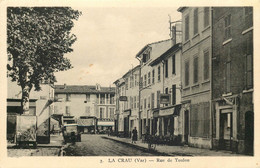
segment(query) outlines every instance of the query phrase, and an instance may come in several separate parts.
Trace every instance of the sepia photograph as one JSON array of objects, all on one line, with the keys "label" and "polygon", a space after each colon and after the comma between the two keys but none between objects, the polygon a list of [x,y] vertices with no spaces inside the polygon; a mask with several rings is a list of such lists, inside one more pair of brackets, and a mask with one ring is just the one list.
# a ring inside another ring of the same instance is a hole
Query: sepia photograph
[{"label": "sepia photograph", "polygon": [[7,158],[34,158],[38,157],[73,158],[87,158],[91,156],[100,156],[99,163],[111,163],[146,162],[150,163],[167,162],[186,163],[191,162],[191,158],[202,157],[244,158],[253,159],[256,155],[254,103],[258,100],[254,97],[255,88],[254,69],[254,19],[256,10],[253,5],[245,6],[206,6],[144,7],[97,7],[60,5],[50,6],[37,6],[9,5],[4,8],[6,12],[6,37],[6,51],[4,72],[6,80],[6,118],[5,135]]}]

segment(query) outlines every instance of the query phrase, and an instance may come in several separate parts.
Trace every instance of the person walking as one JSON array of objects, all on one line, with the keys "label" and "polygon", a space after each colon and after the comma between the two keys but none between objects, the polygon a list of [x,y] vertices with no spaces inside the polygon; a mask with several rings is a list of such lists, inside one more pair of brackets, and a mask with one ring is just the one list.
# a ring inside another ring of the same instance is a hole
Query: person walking
[{"label": "person walking", "polygon": [[136,143],[137,139],[137,131],[135,126],[132,132],[132,143]]}]

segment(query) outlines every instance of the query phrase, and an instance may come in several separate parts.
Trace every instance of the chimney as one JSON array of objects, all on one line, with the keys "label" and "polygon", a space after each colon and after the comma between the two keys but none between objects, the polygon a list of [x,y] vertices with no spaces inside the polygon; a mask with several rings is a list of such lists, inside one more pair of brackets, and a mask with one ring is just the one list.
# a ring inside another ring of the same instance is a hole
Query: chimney
[{"label": "chimney", "polygon": [[99,85],[97,82],[96,86],[96,90],[100,91],[101,89],[100,83]]},{"label": "chimney", "polygon": [[67,87],[66,83],[64,83],[64,89],[68,88]]}]

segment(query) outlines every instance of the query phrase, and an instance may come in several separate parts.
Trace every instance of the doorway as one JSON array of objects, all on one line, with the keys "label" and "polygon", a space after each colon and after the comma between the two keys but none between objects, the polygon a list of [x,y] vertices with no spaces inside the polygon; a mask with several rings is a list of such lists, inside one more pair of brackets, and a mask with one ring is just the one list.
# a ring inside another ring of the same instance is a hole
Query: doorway
[{"label": "doorway", "polygon": [[220,115],[220,138],[219,142],[220,146],[220,149],[227,150],[232,150],[232,141],[233,133],[233,129],[232,125],[233,125],[232,121],[232,116],[233,116],[231,112],[225,113],[222,112]]},{"label": "doorway", "polygon": [[251,155],[253,155],[254,139],[254,116],[253,112],[249,111],[245,113],[245,153]]},{"label": "doorway", "polygon": [[189,112],[187,109],[185,112],[185,123],[184,134],[184,138],[185,144],[188,144],[188,140],[189,130]]}]

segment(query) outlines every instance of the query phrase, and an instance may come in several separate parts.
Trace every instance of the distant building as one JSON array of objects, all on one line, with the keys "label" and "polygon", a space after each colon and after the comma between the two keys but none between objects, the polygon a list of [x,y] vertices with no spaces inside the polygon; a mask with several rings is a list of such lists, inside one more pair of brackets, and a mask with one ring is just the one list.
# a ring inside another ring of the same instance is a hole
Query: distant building
[{"label": "distant building", "polygon": [[55,97],[63,99],[63,101],[55,104],[55,108],[54,113],[57,114],[62,114],[64,119],[64,124],[76,122],[81,128],[81,132],[92,133],[98,131],[99,133],[104,132],[109,129],[114,129],[115,99],[114,101],[115,95],[115,87],[101,87],[98,83],[96,86],[84,85],[69,85],[63,84],[65,85],[55,85]]},{"label": "distant building", "polygon": [[254,138],[254,111],[253,94],[254,90],[253,81],[253,7],[213,7],[213,30],[212,34],[213,38],[212,73],[214,81],[212,85],[213,113],[213,147],[219,149],[231,150],[240,153],[246,153],[253,154]]},{"label": "distant building", "polygon": [[211,36],[212,32],[211,15],[211,7],[181,7],[177,10],[182,13],[182,20],[183,24],[182,29],[183,34],[182,43],[181,71],[182,83],[182,113],[184,113],[184,142],[192,146],[204,148],[212,148],[211,139],[211,130],[212,126],[211,121],[211,107],[210,109],[211,101],[211,61],[212,51]]}]

